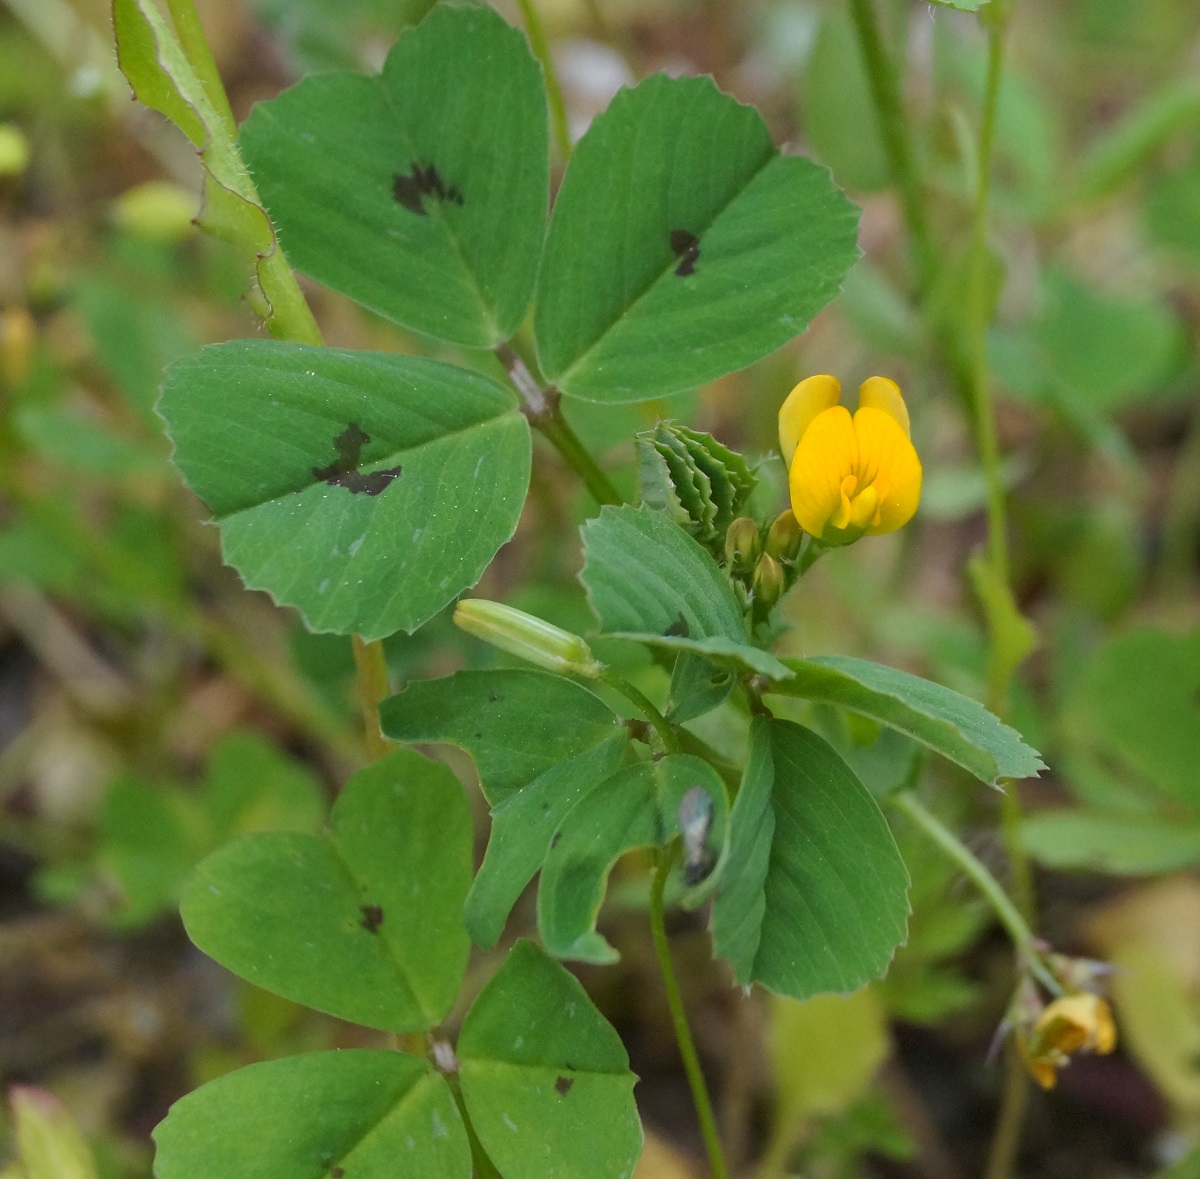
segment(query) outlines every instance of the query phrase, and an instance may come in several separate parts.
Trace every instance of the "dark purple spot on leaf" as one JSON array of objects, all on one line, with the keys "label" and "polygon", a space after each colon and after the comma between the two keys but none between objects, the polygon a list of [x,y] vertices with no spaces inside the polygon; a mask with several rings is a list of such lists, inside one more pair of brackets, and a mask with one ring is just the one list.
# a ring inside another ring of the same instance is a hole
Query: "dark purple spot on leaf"
[{"label": "dark purple spot on leaf", "polygon": [[375,496],[381,494],[402,471],[402,466],[398,465],[388,469],[362,474],[357,471],[363,446],[370,441],[370,436],[355,423],[350,423],[345,431],[334,438],[333,443],[339,457],[326,466],[312,468],[313,477],[332,486],[343,486],[352,494],[364,494]]},{"label": "dark purple spot on leaf", "polygon": [[393,195],[396,201],[412,212],[424,216],[427,212],[424,203],[424,197],[431,196],[444,203],[463,204],[463,195],[457,187],[446,183],[434,165],[424,165],[413,161],[410,174],[397,173],[393,179]]},{"label": "dark purple spot on leaf", "polygon": [[680,260],[675,272],[677,276],[685,277],[694,273],[696,264],[699,258],[699,238],[687,230],[681,229],[675,229],[670,231],[670,242],[671,250]]},{"label": "dark purple spot on leaf", "polygon": [[549,845],[551,849],[555,848],[558,844],[561,838],[561,832],[556,832],[552,837]]},{"label": "dark purple spot on leaf", "polygon": [[690,627],[685,617],[680,612],[677,616],[676,620],[668,626],[663,636],[688,637],[690,632]]},{"label": "dark purple spot on leaf", "polygon": [[488,699],[489,703],[497,703],[500,699],[498,695],[495,691],[489,691],[488,695]]},{"label": "dark purple spot on leaf", "polygon": [[362,919],[360,925],[371,934],[377,933],[384,920],[384,913],[381,907],[377,905],[361,905]]},{"label": "dark purple spot on leaf", "polygon": [[565,1096],[573,1086],[575,1079],[559,1075],[554,1086],[557,1093]]},{"label": "dark purple spot on leaf", "polygon": [[343,1179],[346,1171],[341,1167],[334,1167],[330,1173],[332,1179]]}]

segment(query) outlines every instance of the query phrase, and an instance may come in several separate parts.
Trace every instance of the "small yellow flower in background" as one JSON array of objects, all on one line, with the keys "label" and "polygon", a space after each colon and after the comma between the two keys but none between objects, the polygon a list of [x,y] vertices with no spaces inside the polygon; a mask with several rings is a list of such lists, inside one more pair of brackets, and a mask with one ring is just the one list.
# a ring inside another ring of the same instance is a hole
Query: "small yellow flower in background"
[{"label": "small yellow flower in background", "polygon": [[1027,1032],[1018,1031],[1017,1042],[1023,1060],[1036,1081],[1045,1089],[1052,1089],[1056,1083],[1058,1070],[1068,1064],[1070,1055],[1077,1052],[1111,1053],[1116,1043],[1116,1031],[1110,1006],[1106,1000],[1090,992],[1078,992],[1055,999],[1043,1009]]},{"label": "small yellow flower in background", "polygon": [[859,387],[859,407],[853,416],[840,403],[841,385],[833,375],[816,375],[798,383],[779,411],[780,446],[789,470],[789,486],[793,513],[804,531],[828,544],[847,544],[865,535],[877,535],[897,530],[911,519],[919,502],[923,468],[911,442],[908,413],[898,386],[886,377],[871,377]]}]

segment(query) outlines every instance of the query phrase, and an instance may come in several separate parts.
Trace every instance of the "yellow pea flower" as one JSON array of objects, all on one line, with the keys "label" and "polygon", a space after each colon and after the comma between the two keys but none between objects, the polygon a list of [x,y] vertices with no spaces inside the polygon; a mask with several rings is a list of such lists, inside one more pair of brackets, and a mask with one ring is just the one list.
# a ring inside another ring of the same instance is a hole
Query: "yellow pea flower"
[{"label": "yellow pea flower", "polygon": [[1110,1053],[1116,1045],[1116,1031],[1110,1006],[1105,999],[1090,992],[1078,992],[1055,999],[1044,1008],[1027,1033],[1018,1032],[1017,1042],[1023,1060],[1036,1081],[1045,1089],[1052,1089],[1056,1083],[1058,1070],[1068,1064],[1070,1055],[1076,1052]]},{"label": "yellow pea flower", "polygon": [[828,544],[847,544],[865,535],[883,534],[900,528],[914,515],[920,498],[922,466],[910,439],[909,416],[898,386],[886,377],[871,377],[859,387],[859,409],[852,415],[840,403],[841,385],[833,375],[816,375],[798,383],[785,400],[779,412],[780,446],[789,470],[789,486],[793,513],[804,531]]}]

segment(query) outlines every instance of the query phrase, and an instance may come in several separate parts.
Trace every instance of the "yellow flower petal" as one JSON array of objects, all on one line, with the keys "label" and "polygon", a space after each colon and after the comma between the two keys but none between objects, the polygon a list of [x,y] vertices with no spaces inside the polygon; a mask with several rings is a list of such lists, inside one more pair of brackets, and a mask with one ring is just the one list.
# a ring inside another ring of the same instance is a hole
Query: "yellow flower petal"
[{"label": "yellow flower petal", "polygon": [[908,412],[898,385],[887,377],[873,376],[861,385],[859,391],[859,408],[873,408],[881,410],[896,420],[903,430],[906,436],[911,436],[910,421]]},{"label": "yellow flower petal", "polygon": [[912,518],[918,506],[922,483],[922,467],[914,447],[893,416],[879,409],[867,407],[858,409],[854,417],[854,424],[859,443],[860,467],[858,472],[860,485],[873,485],[878,497],[877,511],[867,530],[873,536],[899,529]]},{"label": "yellow flower petal", "polygon": [[821,537],[831,519],[841,507],[843,481],[855,474],[858,463],[858,439],[850,413],[841,405],[823,411],[811,420],[800,439],[791,462],[789,482],[793,513],[804,530],[816,537]]},{"label": "yellow flower petal", "polygon": [[1110,1007],[1106,1000],[1090,992],[1079,992],[1061,997],[1048,1004],[1038,1017],[1029,1033],[1018,1037],[1018,1045],[1025,1063],[1038,1083],[1048,1089],[1054,1086],[1057,1071],[1069,1063],[1070,1054],[1082,1051],[1106,1054],[1115,1049],[1116,1031]]},{"label": "yellow flower petal", "polygon": [[792,390],[781,407],[778,416],[780,447],[785,463],[790,466],[799,441],[809,426],[818,415],[838,404],[841,389],[839,381],[834,376],[822,374],[809,377],[797,384]]}]

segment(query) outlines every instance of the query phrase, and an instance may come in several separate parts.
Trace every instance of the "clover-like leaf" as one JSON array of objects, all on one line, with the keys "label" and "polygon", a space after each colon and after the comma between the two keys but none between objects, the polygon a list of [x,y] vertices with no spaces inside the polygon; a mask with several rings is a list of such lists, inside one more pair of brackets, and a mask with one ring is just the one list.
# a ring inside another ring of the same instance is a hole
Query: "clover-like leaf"
[{"label": "clover-like leaf", "polygon": [[419,627],[480,576],[499,548],[514,533],[529,482],[530,433],[513,394],[487,377],[448,364],[409,356],[347,351],[265,341],[239,341],[208,347],[170,367],[160,406],[176,448],[175,460],[192,489],[210,506],[221,530],[224,555],[251,588],[268,590],[277,601],[298,607],[310,629],[378,638]]},{"label": "clover-like leaf", "polygon": [[491,347],[512,335],[526,311],[536,275],[548,203],[548,117],[541,71],[524,36],[486,5],[439,5],[395,44],[378,76],[336,73],[313,76],[254,110],[242,130],[241,143],[266,205],[299,269],[370,308],[412,329],[464,346]]},{"label": "clover-like leaf", "polygon": [[431,1028],[445,1016],[458,991],[470,946],[460,916],[471,875],[471,828],[462,787],[447,768],[410,750],[399,750],[353,776],[333,807],[329,836],[276,832],[245,835],[212,854],[197,869],[183,900],[182,913],[190,937],[205,952],[242,977],[276,994],[355,1022],[392,1031],[419,1032]]},{"label": "clover-like leaf", "polygon": [[796,336],[832,297],[859,253],[855,243],[858,211],[834,186],[825,170],[802,158],[779,154],[760,114],[719,91],[710,78],[668,78],[660,73],[619,94],[576,146],[554,206],[535,302],[535,335],[543,374],[568,395],[601,402],[636,402],[698,386],[751,363]]}]

